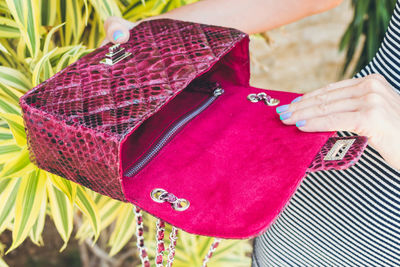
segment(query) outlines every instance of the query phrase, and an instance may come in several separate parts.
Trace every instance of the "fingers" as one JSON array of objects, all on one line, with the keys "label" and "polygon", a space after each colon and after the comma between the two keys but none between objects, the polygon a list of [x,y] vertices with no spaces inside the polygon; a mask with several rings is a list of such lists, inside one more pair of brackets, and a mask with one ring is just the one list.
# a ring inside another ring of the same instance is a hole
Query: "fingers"
[{"label": "fingers", "polygon": [[129,29],[134,27],[137,24],[125,20],[119,17],[110,17],[105,21],[104,26],[106,34],[106,37],[102,44],[103,45],[109,42],[111,42],[115,44],[118,43],[126,43],[129,39]]},{"label": "fingers", "polygon": [[104,38],[104,39],[100,45],[100,47],[101,47],[109,43],[108,39],[106,38]]},{"label": "fingers", "polygon": [[314,132],[337,131],[344,131],[357,132],[359,127],[358,122],[362,120],[360,112],[356,111],[357,112],[346,112],[331,114],[325,116],[317,117],[307,120],[298,122],[297,125],[299,130],[306,132]]},{"label": "fingers", "polygon": [[[327,93],[315,94],[317,95],[311,96],[302,95],[301,101],[292,102],[288,107],[288,111],[292,111],[304,109],[310,107],[317,105],[327,105],[330,103],[337,101],[341,99],[351,99],[361,97],[365,93],[361,90],[354,90],[354,86],[338,88],[327,91]],[[359,86],[357,83],[355,86]]]},{"label": "fingers", "polygon": [[[369,128],[366,117],[377,122],[380,120],[376,116],[372,116],[376,110],[381,111],[391,107],[391,105],[388,100],[387,83],[381,75],[370,75],[363,78],[346,80],[332,84],[308,94],[304,95],[300,98],[288,105],[278,107],[277,111],[283,123],[287,125],[295,125],[305,131],[329,131],[344,130],[353,131],[360,134],[360,132],[367,132]],[[357,114],[360,120],[356,120],[354,116],[349,118],[343,117],[343,114]],[[359,116],[364,113],[364,117]],[[359,121],[363,122],[362,126]]]},{"label": "fingers", "polygon": [[[390,98],[390,90],[387,90],[387,83],[382,76],[374,74],[376,75],[371,75],[364,78],[345,80],[337,83],[335,83],[302,96],[301,101],[296,101],[288,106],[287,110],[292,112],[298,110],[318,105],[327,105],[332,102],[340,100],[359,98],[363,97],[367,99],[371,99],[371,96],[376,98],[380,96],[387,98]],[[365,104],[368,104],[368,100]],[[278,109],[282,109],[280,106]]]},{"label": "fingers", "polygon": [[329,84],[326,86],[308,93],[304,94],[303,99],[314,97],[317,95],[319,95],[327,93],[330,91],[341,88],[346,87],[350,87],[359,84],[362,80],[362,78],[358,78],[360,79],[349,79],[334,83]]},{"label": "fingers", "polygon": [[320,95],[324,95],[332,91],[342,88],[348,88],[346,89],[354,88],[359,89],[362,93],[375,92],[388,93],[387,90],[382,90],[382,88],[390,87],[389,83],[386,80],[382,75],[378,74],[372,74],[362,78],[357,78],[349,79],[330,84],[324,87],[305,94],[303,95],[303,99],[308,99]]},{"label": "fingers", "polygon": [[305,108],[297,109],[293,112],[289,111],[281,114],[280,118],[284,124],[290,125],[295,124],[299,121],[306,120],[317,117],[322,117],[331,114],[347,112],[352,112],[360,110],[364,103],[363,103],[362,99],[356,98],[358,99],[346,99],[334,101],[327,103],[328,104],[322,103],[317,103],[313,105],[309,106]]},{"label": "fingers", "polygon": [[[385,80],[383,76],[374,74],[364,78],[348,80],[333,84],[306,95],[288,105],[278,106],[277,111],[282,122],[287,125],[296,125],[299,130],[307,132],[348,131],[356,133],[360,135],[368,137],[369,142],[386,160],[395,158],[399,158],[398,148],[400,144],[397,137],[400,127],[400,98],[394,91],[390,84]],[[400,166],[399,160],[392,163]]]}]

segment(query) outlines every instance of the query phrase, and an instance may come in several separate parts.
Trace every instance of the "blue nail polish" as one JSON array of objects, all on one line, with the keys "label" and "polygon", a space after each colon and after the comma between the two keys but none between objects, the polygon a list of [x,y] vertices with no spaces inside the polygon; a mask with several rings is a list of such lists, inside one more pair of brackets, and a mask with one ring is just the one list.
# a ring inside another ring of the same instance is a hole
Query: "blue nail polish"
[{"label": "blue nail polish", "polygon": [[293,112],[288,112],[281,114],[280,117],[281,120],[285,120],[291,117],[292,113]]},{"label": "blue nail polish", "polygon": [[289,106],[290,105],[281,105],[283,106],[278,106],[276,109],[276,111],[278,114],[284,112],[288,110]]},{"label": "blue nail polish", "polygon": [[120,38],[124,36],[123,32],[119,30],[118,30],[114,32],[113,35],[113,39],[116,41]]},{"label": "blue nail polish", "polygon": [[296,98],[290,103],[295,103],[301,100],[302,97],[300,96]]},{"label": "blue nail polish", "polygon": [[306,120],[303,120],[296,122],[296,124],[297,127],[301,127],[305,126],[306,122]]}]

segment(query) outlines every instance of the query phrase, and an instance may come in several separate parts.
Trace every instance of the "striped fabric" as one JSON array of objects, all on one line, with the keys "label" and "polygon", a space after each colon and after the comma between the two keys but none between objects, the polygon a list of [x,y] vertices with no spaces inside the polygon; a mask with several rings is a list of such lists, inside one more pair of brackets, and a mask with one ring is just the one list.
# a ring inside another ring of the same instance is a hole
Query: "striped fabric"
[{"label": "striped fabric", "polygon": [[[368,146],[359,162],[354,166],[344,171],[322,171],[308,175],[304,180],[286,208],[267,232],[254,240],[253,267],[276,266],[400,266],[400,173],[388,166],[376,151]],[[361,77],[374,73],[381,73],[400,94],[400,1],[398,1],[388,29],[380,49],[372,61],[355,77]],[[346,132],[340,132],[339,136],[349,136],[353,134]]]}]

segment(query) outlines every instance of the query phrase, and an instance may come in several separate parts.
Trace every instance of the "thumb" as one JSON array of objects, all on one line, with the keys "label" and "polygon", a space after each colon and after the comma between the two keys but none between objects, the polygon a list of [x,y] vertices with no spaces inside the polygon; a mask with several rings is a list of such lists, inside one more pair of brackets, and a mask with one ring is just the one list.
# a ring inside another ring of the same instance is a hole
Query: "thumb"
[{"label": "thumb", "polygon": [[106,37],[103,43],[104,44],[110,42],[115,43],[113,44],[120,43],[126,43],[129,39],[130,35],[129,33],[130,23],[118,17],[110,17],[105,21],[104,26],[106,34]]}]

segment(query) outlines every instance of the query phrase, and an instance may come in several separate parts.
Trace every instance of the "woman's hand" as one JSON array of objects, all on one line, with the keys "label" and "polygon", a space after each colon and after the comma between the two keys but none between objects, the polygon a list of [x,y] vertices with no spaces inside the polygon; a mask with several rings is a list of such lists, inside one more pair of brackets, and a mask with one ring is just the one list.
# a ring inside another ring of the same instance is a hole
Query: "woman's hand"
[{"label": "woman's hand", "polygon": [[396,93],[384,77],[378,74],[374,74],[363,78],[346,80],[331,84],[325,87],[306,94],[301,97],[297,98],[289,105],[285,105],[277,107],[277,111],[283,123],[289,125],[295,125],[302,131],[309,132],[332,131],[348,131],[356,133],[359,135],[368,137],[369,144],[377,150],[385,160],[395,168],[400,169],[400,95]]}]

